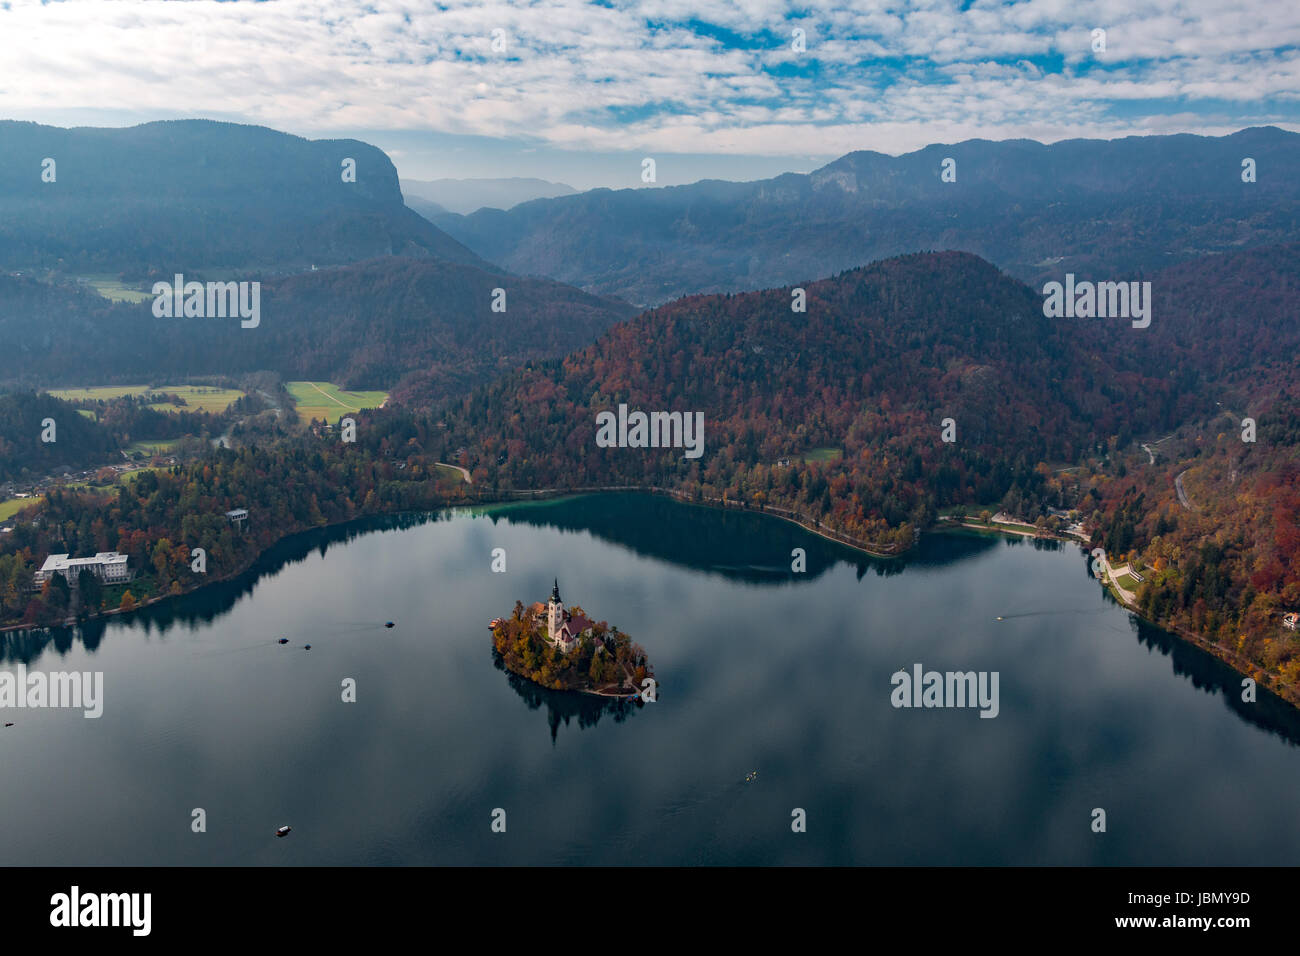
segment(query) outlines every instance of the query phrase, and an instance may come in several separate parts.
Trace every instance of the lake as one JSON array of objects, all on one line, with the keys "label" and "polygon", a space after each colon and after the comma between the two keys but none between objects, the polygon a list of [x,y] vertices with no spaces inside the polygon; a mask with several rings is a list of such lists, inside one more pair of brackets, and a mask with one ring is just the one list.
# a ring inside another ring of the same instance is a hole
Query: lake
[{"label": "lake", "polygon": [[[1136,620],[1096,583],[1080,546],[969,535],[929,535],[904,559],[871,559],[776,519],[635,495],[598,495],[487,510],[379,519],[302,535],[277,545],[245,577],[127,616],[68,630],[0,634],[0,669],[103,672],[103,717],[85,720],[80,710],[4,710],[0,739],[0,844],[6,865],[211,864],[1291,864],[1300,850],[1300,756],[1297,712],[1262,690],[1258,703],[1240,702],[1240,677],[1206,654]],[[548,595],[556,577],[564,600],[630,633],[647,651],[659,679],[658,701],[637,705],[544,691],[496,667],[487,620]],[[890,675],[919,663],[927,670],[998,672],[1000,701],[996,719],[969,708],[894,708]],[[806,550],[807,571],[791,572],[793,548]],[[1093,808],[1106,810],[1106,833],[1092,832]],[[490,571],[494,548],[505,549],[506,572]],[[792,832],[794,810],[804,810],[807,832]],[[492,832],[495,809],[505,810],[505,833]],[[202,808],[207,831],[193,832],[193,811]],[[342,701],[347,678],[355,681],[355,702]]]}]

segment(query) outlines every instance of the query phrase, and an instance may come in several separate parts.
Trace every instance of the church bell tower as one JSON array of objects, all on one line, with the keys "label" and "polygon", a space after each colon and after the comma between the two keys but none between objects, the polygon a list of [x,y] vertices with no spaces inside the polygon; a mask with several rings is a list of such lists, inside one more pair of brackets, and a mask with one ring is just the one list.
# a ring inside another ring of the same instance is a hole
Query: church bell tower
[{"label": "church bell tower", "polygon": [[564,607],[558,589],[558,579],[555,579],[552,593],[548,605],[548,636],[554,641],[564,624]]}]

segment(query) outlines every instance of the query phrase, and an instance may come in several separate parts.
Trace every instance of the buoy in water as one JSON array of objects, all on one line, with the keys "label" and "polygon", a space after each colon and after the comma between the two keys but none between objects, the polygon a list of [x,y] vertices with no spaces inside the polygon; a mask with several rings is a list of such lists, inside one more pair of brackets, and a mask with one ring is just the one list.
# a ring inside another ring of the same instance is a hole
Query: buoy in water
[{"label": "buoy in water", "polygon": [[291,832],[291,826],[286,825],[279,827],[276,831],[276,837],[283,837],[287,835]]},{"label": "buoy in water", "polygon": [[283,645],[288,643],[288,639],[286,638],[280,638],[278,641],[279,644]]},{"label": "buoy in water", "polygon": [[306,644],[305,646],[304,644],[304,649],[309,650],[311,649],[312,645],[308,644]]}]

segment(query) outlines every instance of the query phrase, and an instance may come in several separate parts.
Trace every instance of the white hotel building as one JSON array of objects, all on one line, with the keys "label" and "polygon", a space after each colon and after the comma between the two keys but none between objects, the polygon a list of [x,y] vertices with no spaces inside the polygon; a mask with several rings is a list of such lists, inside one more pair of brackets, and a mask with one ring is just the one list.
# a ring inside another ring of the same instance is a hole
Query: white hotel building
[{"label": "white hotel building", "polygon": [[42,568],[34,573],[34,586],[38,589],[57,572],[62,573],[71,587],[76,587],[79,573],[82,568],[86,568],[96,575],[102,582],[111,584],[129,581],[132,575],[127,565],[128,556],[115,552],[101,552],[92,557],[80,558],[72,558],[67,554],[52,554],[48,556]]}]

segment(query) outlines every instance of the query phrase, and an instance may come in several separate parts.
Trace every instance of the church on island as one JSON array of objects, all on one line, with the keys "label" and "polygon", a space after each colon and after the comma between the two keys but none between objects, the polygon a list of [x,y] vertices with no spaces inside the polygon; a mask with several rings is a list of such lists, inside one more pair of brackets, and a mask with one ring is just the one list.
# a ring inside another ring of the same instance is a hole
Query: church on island
[{"label": "church on island", "polygon": [[574,615],[564,608],[558,589],[558,579],[555,579],[551,597],[548,603],[536,602],[527,609],[535,622],[544,614],[547,626],[546,640],[566,654],[577,646],[581,637],[590,633],[594,623],[581,614]]}]

